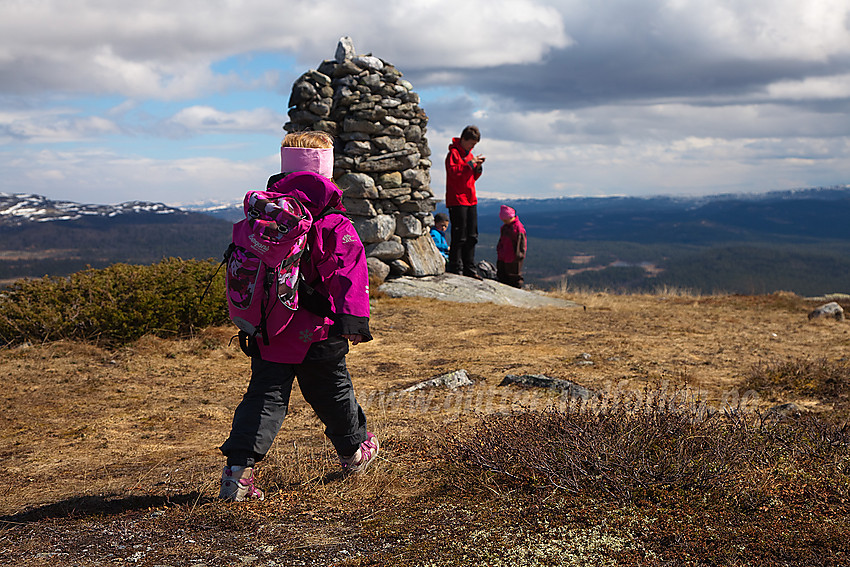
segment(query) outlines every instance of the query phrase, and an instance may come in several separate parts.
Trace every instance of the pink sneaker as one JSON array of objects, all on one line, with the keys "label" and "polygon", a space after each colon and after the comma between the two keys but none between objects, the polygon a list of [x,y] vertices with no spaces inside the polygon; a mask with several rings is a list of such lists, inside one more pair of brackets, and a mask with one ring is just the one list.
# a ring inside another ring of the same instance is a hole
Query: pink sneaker
[{"label": "pink sneaker", "polygon": [[379,451],[379,443],[377,437],[372,433],[367,433],[367,440],[363,442],[352,456],[348,457],[340,457],[340,464],[345,472],[360,473],[364,471],[375,458]]},{"label": "pink sneaker", "polygon": [[234,501],[242,501],[250,499],[264,500],[264,492],[254,485],[253,467],[233,466],[224,468],[221,479],[221,487],[219,495],[219,499]]}]

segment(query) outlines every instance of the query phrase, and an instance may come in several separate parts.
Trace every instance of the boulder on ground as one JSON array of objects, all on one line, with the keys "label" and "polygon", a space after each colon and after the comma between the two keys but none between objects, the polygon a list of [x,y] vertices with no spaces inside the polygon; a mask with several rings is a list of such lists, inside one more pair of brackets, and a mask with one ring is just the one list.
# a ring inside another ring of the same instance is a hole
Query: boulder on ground
[{"label": "boulder on ground", "polygon": [[571,397],[586,400],[598,396],[598,394],[582,386],[571,381],[553,378],[543,375],[514,375],[508,374],[499,385],[502,386],[516,384],[531,387],[543,388],[561,391]]},{"label": "boulder on ground", "polygon": [[497,270],[495,266],[490,262],[486,260],[482,260],[477,263],[477,269],[480,276],[486,279],[497,280]]},{"label": "boulder on ground", "polygon": [[429,388],[444,387],[450,390],[454,390],[460,387],[473,385],[472,379],[470,379],[466,370],[461,369],[456,371],[433,378],[404,389],[405,392],[411,392],[422,389]]},{"label": "boulder on ground", "polygon": [[831,302],[817,308],[808,314],[808,319],[810,320],[821,317],[830,317],[841,322],[845,317],[843,308],[836,302]]}]

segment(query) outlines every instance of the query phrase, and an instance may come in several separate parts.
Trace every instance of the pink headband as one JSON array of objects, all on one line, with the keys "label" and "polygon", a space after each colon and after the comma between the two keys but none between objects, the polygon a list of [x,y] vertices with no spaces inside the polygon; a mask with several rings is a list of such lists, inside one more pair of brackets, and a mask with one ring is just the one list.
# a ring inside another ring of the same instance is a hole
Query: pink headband
[{"label": "pink headband", "polygon": [[281,173],[305,172],[309,172],[318,174],[329,179],[333,179],[333,167],[334,157],[332,148],[315,149],[311,148],[281,147]]}]

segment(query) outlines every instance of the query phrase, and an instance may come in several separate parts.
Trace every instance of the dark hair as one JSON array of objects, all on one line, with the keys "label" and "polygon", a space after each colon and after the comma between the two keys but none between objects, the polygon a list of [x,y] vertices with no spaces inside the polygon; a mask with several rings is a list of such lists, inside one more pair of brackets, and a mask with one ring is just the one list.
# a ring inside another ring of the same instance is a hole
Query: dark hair
[{"label": "dark hair", "polygon": [[444,213],[438,213],[434,215],[434,219],[435,223],[440,222],[447,222],[449,221],[449,217]]},{"label": "dark hair", "polygon": [[461,140],[475,140],[476,142],[480,141],[481,137],[480,131],[477,126],[471,125],[467,125],[464,129],[461,134]]}]

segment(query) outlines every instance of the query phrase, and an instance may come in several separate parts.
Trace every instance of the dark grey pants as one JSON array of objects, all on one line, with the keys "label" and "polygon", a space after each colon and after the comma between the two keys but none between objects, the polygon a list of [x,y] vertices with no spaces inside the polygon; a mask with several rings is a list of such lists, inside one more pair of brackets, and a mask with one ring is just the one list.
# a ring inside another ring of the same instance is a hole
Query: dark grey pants
[{"label": "dark grey pants", "polygon": [[356,400],[353,385],[345,363],[345,356],[329,360],[304,362],[300,364],[289,364],[270,362],[255,356],[251,359],[252,375],[247,391],[235,411],[230,436],[219,449],[226,455],[228,466],[252,466],[267,454],[281,426],[287,411],[293,382],[296,377],[303,396],[326,427],[325,433],[340,456],[349,456],[354,454],[361,443],[367,439],[365,414]]}]

